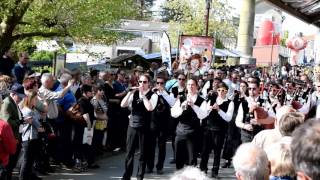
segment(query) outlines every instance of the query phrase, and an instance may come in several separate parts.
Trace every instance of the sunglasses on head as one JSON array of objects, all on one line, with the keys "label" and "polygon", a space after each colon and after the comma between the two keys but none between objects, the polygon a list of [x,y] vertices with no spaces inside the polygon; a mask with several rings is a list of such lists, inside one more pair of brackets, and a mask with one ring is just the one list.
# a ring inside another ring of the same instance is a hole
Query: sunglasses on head
[{"label": "sunglasses on head", "polygon": [[147,81],[137,81],[140,83],[147,84],[149,82]]}]

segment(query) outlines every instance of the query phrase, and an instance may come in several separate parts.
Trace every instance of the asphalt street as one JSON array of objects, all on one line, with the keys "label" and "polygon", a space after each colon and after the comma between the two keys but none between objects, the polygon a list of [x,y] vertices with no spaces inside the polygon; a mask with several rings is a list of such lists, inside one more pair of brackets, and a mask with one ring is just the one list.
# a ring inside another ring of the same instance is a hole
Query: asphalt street
[{"label": "asphalt street", "polygon": [[[48,176],[42,176],[44,180],[114,180],[121,179],[124,169],[124,165],[125,153],[107,153],[103,156],[99,158],[97,162],[100,166],[100,169],[90,170],[86,172],[78,173],[71,172],[73,170],[63,169],[57,168],[56,172],[51,174]],[[145,180],[165,180],[169,179],[175,171],[175,165],[169,163],[172,159],[173,155],[171,147],[171,143],[167,143],[167,154],[165,162],[164,171],[164,175],[159,175],[155,173],[145,175]],[[228,180],[235,179],[234,172],[232,168],[228,168],[226,169],[220,169],[219,174],[220,179],[224,180]],[[135,160],[134,169],[134,176],[137,171],[137,160]],[[209,170],[212,166],[212,153],[211,158],[209,162]],[[133,175],[132,180],[136,179]],[[198,165],[200,161],[198,158]]]}]

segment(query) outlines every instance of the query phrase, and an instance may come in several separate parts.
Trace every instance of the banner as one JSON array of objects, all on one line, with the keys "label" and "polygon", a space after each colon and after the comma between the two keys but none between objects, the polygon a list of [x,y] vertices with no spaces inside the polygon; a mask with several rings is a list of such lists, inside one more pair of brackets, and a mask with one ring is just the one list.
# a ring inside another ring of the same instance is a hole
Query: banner
[{"label": "banner", "polygon": [[171,47],[170,40],[166,32],[163,32],[162,38],[160,40],[160,47],[162,59],[162,63],[168,63],[168,70],[171,71]]},{"label": "banner", "polygon": [[[214,44],[214,38],[212,37],[200,36],[195,36],[182,35],[180,36],[179,53],[179,69],[186,71],[187,70],[193,69],[197,69],[201,70],[202,73],[209,70],[211,66],[213,57],[212,56]],[[199,54],[202,58],[201,57],[201,62],[194,64],[198,64],[198,67],[190,67],[191,62],[188,62],[188,59],[195,54]]]}]

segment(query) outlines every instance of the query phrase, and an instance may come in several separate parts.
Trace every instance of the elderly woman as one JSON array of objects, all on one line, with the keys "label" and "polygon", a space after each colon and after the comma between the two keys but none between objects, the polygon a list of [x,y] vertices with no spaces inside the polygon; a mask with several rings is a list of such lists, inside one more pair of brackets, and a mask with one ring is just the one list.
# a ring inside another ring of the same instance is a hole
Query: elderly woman
[{"label": "elderly woman", "polygon": [[270,180],[294,180],[295,178],[295,172],[292,161],[291,159],[292,155],[290,147],[290,143],[286,143],[281,142],[273,144],[266,151],[269,161],[271,165],[271,169]]}]

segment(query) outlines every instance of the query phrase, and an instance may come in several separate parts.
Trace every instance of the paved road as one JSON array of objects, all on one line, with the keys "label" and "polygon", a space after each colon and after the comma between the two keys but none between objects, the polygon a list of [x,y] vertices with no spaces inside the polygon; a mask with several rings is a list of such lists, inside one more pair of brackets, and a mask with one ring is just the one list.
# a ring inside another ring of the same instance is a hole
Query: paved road
[{"label": "paved road", "polygon": [[[105,157],[101,157],[98,161],[98,163],[101,167],[98,169],[76,174],[69,170],[58,170],[58,172],[54,173],[49,176],[43,177],[44,180],[113,180],[120,179],[123,172],[125,153],[115,153],[113,154],[109,154]],[[150,174],[146,174],[145,177],[146,180],[167,180],[174,173],[175,169],[175,165],[169,163],[172,157],[171,143],[167,143],[167,155],[165,163],[164,171],[164,175],[157,175],[156,173]],[[228,180],[235,179],[233,169],[229,168],[230,169],[221,169],[220,174],[220,179],[224,180]],[[135,159],[135,168],[134,172],[137,172],[136,168],[137,162]],[[213,165],[212,164],[212,159],[210,159],[209,164]],[[133,180],[137,178],[132,177]],[[199,158],[197,162],[200,162]],[[211,169],[211,167],[208,168]]]}]

